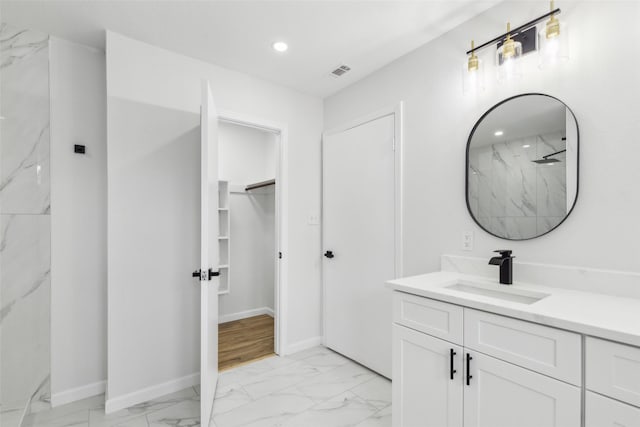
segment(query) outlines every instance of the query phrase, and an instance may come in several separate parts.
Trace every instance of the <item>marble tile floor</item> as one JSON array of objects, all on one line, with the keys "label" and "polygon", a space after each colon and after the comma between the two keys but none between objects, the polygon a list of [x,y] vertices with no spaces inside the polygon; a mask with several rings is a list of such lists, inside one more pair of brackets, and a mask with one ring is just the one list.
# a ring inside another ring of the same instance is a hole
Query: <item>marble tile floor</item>
[{"label": "marble tile floor", "polygon": [[[330,427],[344,426],[365,427],[391,427],[391,382],[356,363],[324,347],[317,347],[285,357],[271,357],[220,374],[213,416],[209,427],[233,427],[237,426]],[[199,425],[199,388],[195,386],[106,416],[104,412],[104,395],[98,396],[28,416],[23,427],[190,427]]]}]

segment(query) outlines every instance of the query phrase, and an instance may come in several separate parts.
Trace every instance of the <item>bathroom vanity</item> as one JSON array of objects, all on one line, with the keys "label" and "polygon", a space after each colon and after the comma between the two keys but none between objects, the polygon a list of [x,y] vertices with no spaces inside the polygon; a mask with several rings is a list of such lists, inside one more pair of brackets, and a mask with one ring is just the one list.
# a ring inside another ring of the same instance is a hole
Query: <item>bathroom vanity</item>
[{"label": "bathroom vanity", "polygon": [[450,272],[439,272],[390,281],[387,285],[393,292],[393,427],[575,427],[640,426],[640,300],[572,290],[517,283],[509,287],[485,278]]}]

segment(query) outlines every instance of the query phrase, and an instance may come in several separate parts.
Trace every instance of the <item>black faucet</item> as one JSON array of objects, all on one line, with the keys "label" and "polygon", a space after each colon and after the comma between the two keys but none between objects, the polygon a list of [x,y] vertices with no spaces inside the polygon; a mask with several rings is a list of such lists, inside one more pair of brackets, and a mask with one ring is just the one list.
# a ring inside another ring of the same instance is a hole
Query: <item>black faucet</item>
[{"label": "black faucet", "polygon": [[489,265],[496,265],[500,266],[500,284],[511,285],[512,283],[513,264],[512,261],[515,257],[511,256],[512,252],[511,250],[495,250],[496,253],[500,253],[501,257],[494,257],[489,260]]}]

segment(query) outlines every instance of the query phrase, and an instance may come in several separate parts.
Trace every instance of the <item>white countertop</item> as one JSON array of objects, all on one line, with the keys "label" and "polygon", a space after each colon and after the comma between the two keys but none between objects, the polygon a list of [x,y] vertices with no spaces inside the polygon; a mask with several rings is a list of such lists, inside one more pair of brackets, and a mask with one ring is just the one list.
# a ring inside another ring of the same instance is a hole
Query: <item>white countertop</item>
[{"label": "white countertop", "polygon": [[[512,285],[500,285],[497,280],[493,282],[486,278],[466,275],[452,272],[437,272],[388,281],[387,287],[394,290],[524,320],[636,346],[640,347],[640,299],[618,297],[559,288],[520,283],[516,282]],[[483,287],[498,290],[509,289],[548,294],[545,298],[531,304],[507,301],[496,298],[468,293],[445,288],[462,281],[478,283]]]}]

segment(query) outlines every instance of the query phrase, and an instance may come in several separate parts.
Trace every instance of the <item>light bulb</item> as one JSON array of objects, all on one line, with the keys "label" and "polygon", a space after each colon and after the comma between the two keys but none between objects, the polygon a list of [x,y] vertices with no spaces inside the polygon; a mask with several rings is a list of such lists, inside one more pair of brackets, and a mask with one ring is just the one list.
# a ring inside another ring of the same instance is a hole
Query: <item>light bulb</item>
[{"label": "light bulb", "polygon": [[474,47],[474,43],[472,40],[471,45],[471,55],[465,62],[462,67],[463,89],[463,94],[472,93],[476,93],[484,89],[484,72],[483,61],[475,54]]},{"label": "light bulb", "polygon": [[510,32],[510,23],[507,23],[507,37],[501,46],[496,50],[496,62],[498,75],[497,78],[500,83],[511,80],[514,80],[522,76],[521,67],[518,60],[522,55],[522,44],[519,42],[512,39]]},{"label": "light bulb", "polygon": [[[539,44],[539,67],[543,68],[557,63],[569,59],[569,53],[568,30],[567,25],[552,14],[549,20],[539,32],[538,36]],[[551,11],[555,10],[554,1],[551,1]]]}]

